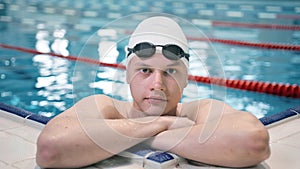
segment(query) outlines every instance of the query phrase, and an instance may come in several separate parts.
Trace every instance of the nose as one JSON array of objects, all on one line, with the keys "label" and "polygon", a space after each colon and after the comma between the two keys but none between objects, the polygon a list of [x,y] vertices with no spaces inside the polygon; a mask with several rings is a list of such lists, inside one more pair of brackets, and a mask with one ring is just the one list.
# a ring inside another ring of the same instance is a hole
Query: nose
[{"label": "nose", "polygon": [[153,72],[152,75],[151,82],[152,80],[151,86],[151,90],[159,90],[163,91],[167,88],[165,88],[164,76],[164,72],[159,70],[157,70]]}]

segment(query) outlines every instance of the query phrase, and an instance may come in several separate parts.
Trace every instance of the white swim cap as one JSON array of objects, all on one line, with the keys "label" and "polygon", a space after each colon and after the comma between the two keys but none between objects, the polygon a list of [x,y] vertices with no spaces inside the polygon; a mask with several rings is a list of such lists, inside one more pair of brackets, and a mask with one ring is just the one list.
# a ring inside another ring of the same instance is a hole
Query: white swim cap
[{"label": "white swim cap", "polygon": [[[139,24],[131,36],[129,40],[128,46],[129,48],[133,48],[136,44],[143,42],[149,42],[155,45],[160,45],[173,44],[178,46],[182,48],[185,53],[189,53],[188,47],[188,43],[186,38],[182,30],[178,24],[173,20],[167,17],[160,16],[156,16],[144,20]],[[185,57],[182,57],[181,60],[187,68],[187,70],[189,65],[188,61]],[[132,54],[127,58],[127,64],[129,63],[133,56],[136,56]]]}]

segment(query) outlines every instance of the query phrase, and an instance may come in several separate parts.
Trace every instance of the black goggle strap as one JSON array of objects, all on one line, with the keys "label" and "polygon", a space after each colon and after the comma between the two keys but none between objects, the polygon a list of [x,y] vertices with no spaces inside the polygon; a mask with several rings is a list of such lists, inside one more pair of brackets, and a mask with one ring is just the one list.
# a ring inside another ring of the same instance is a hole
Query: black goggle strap
[{"label": "black goggle strap", "polygon": [[128,47],[127,50],[128,52],[127,57],[128,57],[133,53],[133,49]]}]

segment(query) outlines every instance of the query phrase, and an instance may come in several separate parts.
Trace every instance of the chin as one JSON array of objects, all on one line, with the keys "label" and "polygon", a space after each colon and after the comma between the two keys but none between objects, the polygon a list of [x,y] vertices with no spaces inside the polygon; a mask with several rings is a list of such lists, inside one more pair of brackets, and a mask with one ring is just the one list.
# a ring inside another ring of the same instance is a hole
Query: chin
[{"label": "chin", "polygon": [[165,107],[163,106],[151,106],[151,107],[145,110],[144,113],[148,116],[160,116],[164,114],[165,114]]}]

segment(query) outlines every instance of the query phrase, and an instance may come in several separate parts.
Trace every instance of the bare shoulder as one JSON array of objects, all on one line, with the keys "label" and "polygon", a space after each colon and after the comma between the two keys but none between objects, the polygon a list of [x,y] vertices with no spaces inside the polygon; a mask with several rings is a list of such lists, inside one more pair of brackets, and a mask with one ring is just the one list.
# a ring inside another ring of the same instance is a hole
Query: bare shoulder
[{"label": "bare shoulder", "polygon": [[71,115],[80,117],[93,118],[98,118],[111,119],[122,118],[122,116],[115,104],[116,100],[110,97],[105,95],[100,94],[98,95],[92,95],[84,98],[79,101],[75,104],[69,109],[62,113],[62,115]]},{"label": "bare shoulder", "polygon": [[200,99],[202,100],[197,100],[183,103],[179,104],[178,107],[181,111],[182,115],[185,115],[190,114],[194,112],[198,112],[197,111],[209,108],[209,107],[214,104],[218,104],[221,102],[213,99]]},{"label": "bare shoulder", "polygon": [[127,112],[131,107],[131,103],[129,102],[117,100],[105,95],[94,95],[96,101],[101,111],[101,114],[105,117],[103,118],[114,119],[120,119],[126,117]]},{"label": "bare shoulder", "polygon": [[229,114],[241,112],[233,108],[229,105],[222,101],[213,99],[200,99],[202,100],[197,100],[185,103],[182,103],[182,104],[178,106],[180,111],[180,115],[178,116],[183,116],[187,117],[192,120],[200,122],[201,120],[201,122],[205,121],[206,118],[208,114],[220,114],[224,115]]},{"label": "bare shoulder", "polygon": [[187,117],[192,120],[195,121],[196,121],[197,117],[198,119],[200,115],[201,117],[203,113],[200,113],[204,111],[203,110],[209,103],[208,99],[205,99],[201,100],[197,100],[189,102],[185,102],[185,103],[178,104],[178,116]]}]

